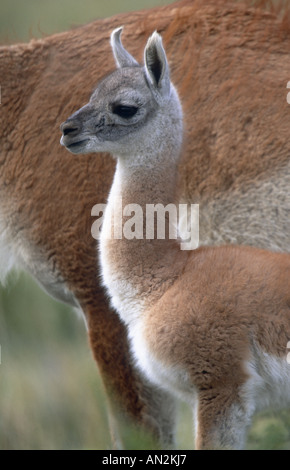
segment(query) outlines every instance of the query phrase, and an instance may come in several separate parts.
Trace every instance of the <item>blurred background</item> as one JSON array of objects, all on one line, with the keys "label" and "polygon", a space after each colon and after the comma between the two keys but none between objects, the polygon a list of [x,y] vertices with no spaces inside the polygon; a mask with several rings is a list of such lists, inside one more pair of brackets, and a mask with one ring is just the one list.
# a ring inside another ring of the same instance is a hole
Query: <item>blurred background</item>
[{"label": "blurred background", "polygon": [[[69,308],[49,298],[27,274],[11,274],[5,286],[0,286],[0,449],[110,449],[110,440],[105,396],[99,376],[88,345],[84,322]],[[105,2],[101,0],[24,0],[0,0],[0,45],[26,41],[34,37],[41,37],[121,12],[173,3],[167,0],[112,0]],[[248,449],[290,449],[290,412],[268,413],[258,416],[251,431],[248,445]],[[191,411],[181,404],[178,431],[178,444],[181,450],[193,448]],[[124,432],[126,447],[130,449],[146,448],[146,441],[127,429]]]},{"label": "blurred background", "polygon": [[107,1],[99,0],[51,0],[47,1],[43,0],[1,0],[0,5],[0,38],[1,42],[10,42],[26,41],[34,37],[40,37],[69,29],[92,21],[99,18],[109,17],[118,13],[154,7],[155,6],[164,5],[174,2],[169,0],[111,0]]}]

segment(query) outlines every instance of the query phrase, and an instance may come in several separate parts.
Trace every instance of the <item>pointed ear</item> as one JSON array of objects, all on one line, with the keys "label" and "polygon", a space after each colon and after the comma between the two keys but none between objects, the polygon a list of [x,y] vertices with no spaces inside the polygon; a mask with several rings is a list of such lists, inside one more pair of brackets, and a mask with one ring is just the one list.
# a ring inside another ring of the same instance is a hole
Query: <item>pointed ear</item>
[{"label": "pointed ear", "polygon": [[165,51],[163,47],[162,40],[161,36],[155,31],[148,40],[147,44],[145,48],[145,55],[144,59],[145,65],[145,72],[153,93],[155,97],[158,101],[166,99],[170,96],[170,76],[169,67],[166,56]]},{"label": "pointed ear", "polygon": [[118,68],[127,67],[138,66],[139,64],[138,63],[131,54],[129,54],[123,46],[120,38],[123,28],[124,27],[120,27],[116,29],[111,33],[111,45],[116,64]]}]

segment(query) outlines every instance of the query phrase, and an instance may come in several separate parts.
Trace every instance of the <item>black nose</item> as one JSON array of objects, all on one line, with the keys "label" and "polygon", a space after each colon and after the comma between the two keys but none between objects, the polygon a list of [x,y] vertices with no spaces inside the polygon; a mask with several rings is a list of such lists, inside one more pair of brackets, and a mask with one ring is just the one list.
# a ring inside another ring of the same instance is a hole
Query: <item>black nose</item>
[{"label": "black nose", "polygon": [[64,121],[66,122],[62,123],[60,127],[62,132],[64,136],[68,135],[73,136],[77,135],[80,131],[80,125],[77,123],[73,121]]}]

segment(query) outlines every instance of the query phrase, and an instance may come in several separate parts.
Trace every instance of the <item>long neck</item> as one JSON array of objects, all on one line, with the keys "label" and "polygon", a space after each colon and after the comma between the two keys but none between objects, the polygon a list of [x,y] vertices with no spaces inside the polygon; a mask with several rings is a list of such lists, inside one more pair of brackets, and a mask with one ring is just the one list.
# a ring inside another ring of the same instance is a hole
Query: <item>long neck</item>
[{"label": "long neck", "polygon": [[[119,158],[114,179],[109,198],[103,228],[101,246],[103,273],[105,284],[109,287],[114,306],[123,314],[123,318],[127,323],[130,315],[130,303],[135,303],[136,299],[147,308],[149,304],[163,293],[170,285],[183,267],[185,257],[176,239],[171,239],[172,233],[169,226],[170,218],[174,214],[178,156],[180,149],[180,143],[173,142],[173,137],[169,137],[158,149],[146,155],[137,155],[133,158]],[[162,233],[164,220],[161,213],[170,203],[172,211],[166,214],[164,239]],[[152,208],[158,204],[160,211],[160,221],[157,216],[152,217]]]}]

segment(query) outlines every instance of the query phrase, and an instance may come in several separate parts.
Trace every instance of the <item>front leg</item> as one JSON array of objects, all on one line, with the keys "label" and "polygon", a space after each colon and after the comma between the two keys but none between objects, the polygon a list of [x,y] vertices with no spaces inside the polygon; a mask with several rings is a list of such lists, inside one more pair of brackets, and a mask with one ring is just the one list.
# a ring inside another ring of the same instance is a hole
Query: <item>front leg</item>
[{"label": "front leg", "polygon": [[196,417],[196,450],[240,450],[244,448],[248,429],[251,424],[253,412],[253,406],[240,398],[239,388],[230,385],[222,389],[216,389],[214,388],[201,391],[199,395]]}]

